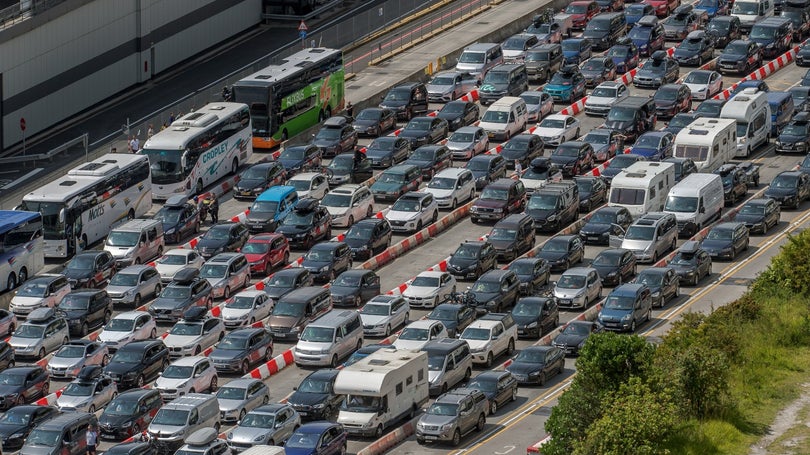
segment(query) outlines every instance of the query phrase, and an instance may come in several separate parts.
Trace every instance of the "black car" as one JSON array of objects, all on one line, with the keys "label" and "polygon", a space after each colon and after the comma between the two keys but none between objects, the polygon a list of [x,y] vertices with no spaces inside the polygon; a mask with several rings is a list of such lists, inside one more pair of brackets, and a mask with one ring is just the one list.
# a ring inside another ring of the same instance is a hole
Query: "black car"
[{"label": "black car", "polygon": [[701,248],[699,243],[695,241],[686,241],[678,250],[675,256],[669,261],[668,266],[673,268],[678,276],[680,283],[696,286],[703,277],[711,275],[712,271],[712,260],[709,254]]},{"label": "black car", "polygon": [[210,227],[208,231],[200,238],[195,248],[206,260],[222,252],[237,252],[247,241],[249,237],[249,230],[241,222],[222,222]]},{"label": "black car", "polygon": [[371,136],[377,137],[381,136],[383,132],[396,128],[396,114],[390,109],[374,107],[362,109],[355,117],[352,125],[358,135]]},{"label": "black car", "polygon": [[412,165],[421,169],[423,179],[428,180],[432,178],[436,173],[446,168],[451,167],[452,163],[452,151],[445,145],[425,145],[414,150],[410,157],[404,163],[404,165]]},{"label": "black car", "polygon": [[350,119],[344,116],[334,116],[325,120],[322,127],[313,137],[312,144],[320,148],[323,157],[337,156],[342,153],[353,150],[356,146],[358,141],[358,134],[349,122]]},{"label": "black car", "polygon": [[104,373],[116,382],[119,390],[134,388],[142,388],[147,382],[155,379],[170,363],[168,349],[161,340],[144,340],[130,342],[120,347],[113,356],[107,366],[104,367]]},{"label": "black car", "polygon": [[140,436],[146,429],[154,416],[164,403],[160,393],[157,389],[147,389],[137,388],[122,393],[110,401],[99,418],[99,438],[107,440],[120,440]]},{"label": "black car", "polygon": [[488,184],[506,176],[507,166],[506,160],[498,154],[489,155],[486,154],[482,155],[478,155],[470,159],[464,167],[471,171],[475,179],[476,190],[480,191]]},{"label": "black car", "polygon": [[298,267],[294,267],[280,270],[269,277],[266,281],[264,290],[275,303],[283,296],[292,291],[299,288],[313,285],[313,278],[311,273],[306,268]]},{"label": "black car", "polygon": [[343,242],[337,242],[330,241],[318,243],[314,246],[304,255],[301,267],[310,271],[314,281],[319,282],[328,282],[334,280],[337,275],[352,267],[352,254],[351,250],[347,244]]},{"label": "black car", "polygon": [[49,392],[50,384],[48,372],[42,367],[35,365],[33,366],[24,366],[9,368],[0,373],[0,410],[4,410],[32,402],[36,399],[47,396]]},{"label": "black car", "polygon": [[581,212],[590,212],[593,208],[605,203],[607,199],[607,192],[608,188],[606,182],[602,177],[596,176],[591,177],[579,176],[573,178],[577,185],[579,194],[579,207]]},{"label": "black car", "polygon": [[798,86],[796,87],[792,87],[788,90],[791,94],[793,98],[795,110],[797,114],[800,113],[810,111],[810,103],[808,102],[810,99],[810,87],[802,86]]},{"label": "black car", "polygon": [[470,125],[476,122],[480,116],[479,106],[475,102],[460,100],[455,100],[445,104],[437,114],[438,118],[444,119],[448,122],[450,131],[454,131],[461,127]]},{"label": "black car", "polygon": [[250,368],[255,364],[270,361],[273,357],[273,339],[269,330],[263,327],[259,328],[250,327],[232,331],[224,336],[216,345],[208,357],[218,373],[232,373],[237,372],[243,375],[250,374]]},{"label": "black car", "polygon": [[656,89],[661,86],[678,80],[680,67],[677,61],[667,55],[666,51],[659,50],[653,53],[650,59],[648,59],[638,71],[633,80],[633,86],[641,88],[651,88]]},{"label": "black car", "polygon": [[300,145],[285,147],[279,154],[278,160],[285,168],[289,177],[300,172],[305,168],[320,165],[322,158],[322,153],[320,148],[312,143],[307,145]]},{"label": "black car", "polygon": [[680,65],[687,66],[701,66],[706,62],[712,60],[715,48],[714,42],[714,38],[710,35],[703,31],[692,31],[680,44],[675,50],[673,56]]},{"label": "black car", "polygon": [[566,355],[570,355],[574,356],[579,354],[579,352],[584,345],[590,335],[594,333],[601,333],[605,330],[600,324],[595,321],[581,321],[575,320],[568,323],[558,336],[552,341],[552,345],[562,349]]},{"label": "black car", "polygon": [[0,371],[10,368],[14,367],[16,363],[14,350],[8,342],[0,340]]},{"label": "black car", "polygon": [[680,290],[680,278],[673,267],[651,267],[641,271],[636,278],[634,282],[646,285],[650,289],[653,307],[664,307],[668,301],[679,296]]},{"label": "black car", "polygon": [[67,321],[71,335],[83,337],[88,334],[90,329],[94,329],[104,325],[113,317],[113,303],[106,290],[74,290],[64,296],[57,307],[57,312]]},{"label": "black car", "polygon": [[425,318],[431,320],[436,320],[442,322],[447,331],[449,337],[455,337],[463,332],[465,328],[475,321],[477,314],[476,310],[470,306],[458,303],[442,303],[435,307]]},{"label": "black car", "polygon": [[496,413],[499,406],[517,399],[517,395],[518,383],[512,374],[506,371],[484,371],[472,379],[465,388],[481,390],[487,398],[489,402],[489,414],[491,415]]},{"label": "black car", "polygon": [[334,388],[335,380],[340,370],[336,369],[321,369],[310,373],[294,390],[296,391],[286,400],[299,414],[303,420],[326,420],[332,417],[338,409],[344,397],[335,393]]},{"label": "black car", "polygon": [[716,70],[722,74],[736,73],[743,74],[747,74],[762,64],[763,58],[762,50],[756,42],[740,39],[729,42],[723,51],[717,59]]},{"label": "black car", "polygon": [[682,5],[675,9],[667,18],[662,21],[664,27],[666,39],[673,41],[681,41],[686,38],[691,31],[699,29],[702,24],[699,13],[707,18],[708,14],[704,11],[699,10],[695,11],[692,5]]},{"label": "black car", "polygon": [[[700,116],[696,113],[677,113],[667,122],[666,126],[663,131],[672,133],[675,137],[681,130],[690,124]],[[719,111],[718,114],[719,117]]]},{"label": "black car", "polygon": [[116,262],[112,254],[106,251],[87,251],[75,255],[68,263],[63,273],[68,279],[72,289],[87,288],[103,288],[109,280],[115,274],[116,268]]},{"label": "black car", "polygon": [[690,174],[698,172],[697,167],[693,160],[690,158],[684,158],[670,157],[662,160],[662,162],[669,162],[675,164],[675,181],[679,182],[685,177]]},{"label": "black car", "polygon": [[523,133],[513,137],[503,144],[500,154],[506,161],[507,170],[515,170],[515,162],[519,161],[523,169],[528,168],[532,160],[542,156],[544,151],[544,143],[541,137],[534,134]]},{"label": "black car", "polygon": [[366,302],[372,298],[380,294],[380,278],[373,270],[359,269],[351,269],[343,272],[337,276],[329,288],[333,306],[352,306],[359,308]]},{"label": "black car", "polygon": [[152,218],[161,221],[164,234],[164,239],[167,244],[172,243],[178,243],[188,235],[199,233],[200,219],[199,208],[189,200],[186,195],[176,195],[168,198],[161,208]]},{"label": "black car", "polygon": [[647,159],[641,155],[630,153],[617,155],[611,162],[608,167],[601,171],[601,175],[609,184],[616,175],[631,165],[639,161],[644,161]]},{"label": "black car", "polygon": [[199,276],[199,269],[186,267],[176,273],[171,283],[165,287],[161,293],[148,308],[149,313],[157,320],[175,322],[180,319],[185,311],[193,306],[200,306],[211,307],[213,301],[212,286],[208,280]]},{"label": "black car", "polygon": [[363,183],[372,177],[373,173],[371,160],[368,159],[365,154],[359,151],[351,153],[345,153],[334,157],[329,164],[326,171],[329,179],[329,185],[333,187],[339,185],[346,183]]},{"label": "black car", "polygon": [[389,222],[384,218],[375,218],[364,219],[356,222],[346,232],[343,240],[351,249],[353,259],[369,259],[375,255],[379,254],[385,250],[390,246],[392,235],[392,230]]},{"label": "black car", "polygon": [[742,222],[746,224],[750,232],[759,232],[765,235],[770,228],[779,224],[781,215],[781,207],[776,201],[770,198],[759,198],[747,201],[740,209],[734,218],[734,221]]},{"label": "black car", "polygon": [[658,118],[671,118],[676,114],[682,112],[688,112],[691,108],[692,94],[688,86],[681,84],[665,84],[657,89],[654,95],[656,107],[656,111]]},{"label": "black car", "polygon": [[810,149],[810,115],[806,112],[799,112],[783,130],[779,135],[776,141],[776,153],[807,153]]},{"label": "black car", "polygon": [[395,136],[383,136],[373,140],[371,144],[367,146],[365,152],[366,158],[370,160],[372,167],[377,168],[386,168],[402,162],[408,158],[411,152],[410,142],[406,139]]},{"label": "black car", "polygon": [[741,222],[725,222],[717,225],[710,229],[707,235],[701,242],[701,248],[707,251],[712,258],[734,260],[739,253],[747,250],[749,246],[749,231],[745,224]]},{"label": "black car", "polygon": [[552,297],[539,297],[532,296],[520,298],[517,302],[511,312],[513,318],[517,326],[517,332],[519,337],[539,337],[555,328],[559,325],[559,309],[556,298]]},{"label": "black car", "polygon": [[596,244],[605,245],[609,244],[610,235],[620,235],[625,232],[634,219],[626,207],[618,206],[606,206],[600,208],[596,211],[588,218],[586,223],[580,230],[579,235],[586,244]]},{"label": "black car", "polygon": [[275,161],[259,162],[251,166],[240,173],[238,181],[234,186],[233,195],[234,199],[255,199],[257,196],[270,187],[283,184],[286,179],[287,172],[282,163]]},{"label": "black car", "polygon": [[636,274],[637,266],[636,258],[632,251],[620,248],[608,248],[598,253],[590,265],[597,270],[604,286],[617,286],[623,283],[631,281]]},{"label": "black car", "polygon": [[59,410],[53,406],[29,405],[22,405],[13,407],[0,415],[0,438],[2,441],[2,450],[6,453],[17,451],[22,447],[31,430],[41,423],[50,419],[60,414]]},{"label": "black car", "polygon": [[512,271],[517,275],[519,282],[519,293],[523,295],[533,295],[535,291],[549,283],[550,277],[550,266],[547,260],[537,257],[528,257],[526,258],[519,258],[514,260],[509,264],[508,269]]},{"label": "black car", "polygon": [[415,117],[409,121],[398,136],[407,139],[411,141],[411,147],[415,149],[420,146],[424,145],[437,143],[448,136],[449,132],[449,126],[448,121],[442,118],[425,116],[421,117]]},{"label": "black car", "polygon": [[522,384],[537,384],[543,386],[547,380],[563,372],[564,368],[565,354],[563,350],[554,346],[528,346],[522,350],[512,359],[512,363],[506,367],[506,371],[512,373],[517,381]]},{"label": "black car", "polygon": [[159,443],[155,440],[150,439],[149,441],[143,441],[125,442],[112,446],[103,452],[105,455],[160,455],[163,448],[159,447]]},{"label": "black car", "polygon": [[582,174],[589,171],[594,167],[595,158],[592,144],[582,141],[570,141],[559,145],[554,151],[550,158],[551,163],[559,167],[562,171],[564,177],[571,177]]},{"label": "black car", "polygon": [[581,66],[581,72],[585,78],[586,84],[587,87],[592,88],[606,81],[615,80],[617,73],[616,66],[612,57],[593,57],[585,61]]},{"label": "black car", "polygon": [[730,42],[741,38],[742,35],[740,19],[738,17],[725,15],[718,15],[711,19],[706,28],[706,32],[714,37],[716,48],[723,48]]},{"label": "black car", "polygon": [[506,308],[513,306],[518,297],[519,280],[513,271],[496,269],[485,273],[477,279],[469,291],[474,298],[477,313],[480,315],[488,312],[501,313]]},{"label": "black car", "polygon": [[782,207],[789,207],[794,209],[798,209],[801,203],[810,198],[810,175],[804,173],[800,171],[783,171],[774,178],[765,192],[763,196],[771,198],[779,202]]},{"label": "black car", "polygon": [[471,279],[475,280],[487,271],[495,268],[497,261],[497,254],[491,242],[486,240],[482,241],[466,241],[460,244],[456,251],[452,254],[447,262],[447,271],[451,273],[457,280]]},{"label": "black car", "polygon": [[535,256],[549,261],[552,272],[563,271],[569,268],[572,264],[582,262],[584,255],[584,244],[578,235],[557,235],[547,240],[543,245],[541,249]]},{"label": "black car", "polygon": [[320,205],[317,199],[306,198],[299,201],[294,208],[283,220],[275,232],[285,235],[291,247],[296,247],[306,249],[311,248],[317,241],[324,240],[330,240],[332,237],[332,220],[331,216],[326,208]]}]

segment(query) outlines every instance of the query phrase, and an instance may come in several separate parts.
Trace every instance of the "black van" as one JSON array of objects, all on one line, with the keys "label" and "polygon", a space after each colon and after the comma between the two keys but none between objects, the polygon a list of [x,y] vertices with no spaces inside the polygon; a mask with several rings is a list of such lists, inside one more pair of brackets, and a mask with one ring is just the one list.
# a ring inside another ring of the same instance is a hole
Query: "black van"
[{"label": "black van", "polygon": [[620,101],[613,105],[608,113],[605,124],[605,128],[615,131],[625,136],[625,142],[632,142],[641,134],[654,128],[657,118],[655,102],[652,97],[631,96]]},{"label": "black van", "polygon": [[533,219],[535,228],[539,231],[556,232],[576,221],[579,210],[579,192],[576,183],[569,181],[549,184],[533,193],[527,205],[526,213]]},{"label": "black van", "polygon": [[494,67],[488,72],[484,78],[481,86],[478,90],[481,105],[486,105],[490,104],[505,96],[518,96],[523,92],[528,90],[528,76],[525,64],[521,63],[510,63],[508,64],[500,64]]},{"label": "black van", "polygon": [[379,107],[393,110],[396,114],[398,119],[410,120],[413,116],[422,115],[428,112],[428,97],[426,85],[420,82],[413,82],[400,85],[389,90]]},{"label": "black van", "polygon": [[609,13],[601,13],[593,17],[588,23],[583,33],[583,37],[590,39],[593,44],[595,50],[606,50],[613,46],[620,37],[624,36],[627,30],[627,21],[624,12],[611,12]]}]

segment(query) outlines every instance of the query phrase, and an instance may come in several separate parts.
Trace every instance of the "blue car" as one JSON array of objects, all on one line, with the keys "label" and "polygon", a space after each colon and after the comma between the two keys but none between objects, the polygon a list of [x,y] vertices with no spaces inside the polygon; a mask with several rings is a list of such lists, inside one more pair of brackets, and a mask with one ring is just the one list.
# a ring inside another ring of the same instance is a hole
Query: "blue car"
[{"label": "blue car", "polygon": [[586,60],[592,56],[592,44],[590,39],[586,38],[570,38],[562,41],[562,46],[565,64],[578,64]]},{"label": "blue car", "polygon": [[639,62],[640,54],[638,48],[630,38],[624,38],[615,45],[610,48],[607,53],[607,56],[612,58],[616,66],[618,73],[623,74],[637,67]]},{"label": "blue car", "polygon": [[637,139],[632,148],[631,153],[644,157],[649,161],[659,161],[672,155],[674,141],[674,137],[673,133],[665,131],[655,131],[644,133]]},{"label": "blue car", "polygon": [[649,15],[654,15],[655,11],[652,5],[641,3],[635,3],[626,6],[624,10],[626,18],[627,26],[631,27],[637,23],[642,17]]},{"label": "blue car", "polygon": [[729,11],[729,4],[724,0],[699,0],[694,7],[698,10],[706,11],[710,19],[718,15],[727,15]]},{"label": "blue car", "polygon": [[636,283],[628,283],[615,288],[607,297],[603,306],[597,317],[597,321],[608,330],[617,331],[635,332],[638,325],[651,319],[652,303],[651,292],[647,285]]},{"label": "blue car", "polygon": [[317,421],[303,424],[290,436],[285,445],[285,454],[290,455],[334,455],[345,453],[347,448],[347,433],[342,424],[325,421]]},{"label": "blue car", "polygon": [[664,49],[665,39],[664,27],[659,22],[657,17],[653,15],[649,15],[641,18],[628,34],[628,36],[639,49],[639,53],[643,56],[650,56],[654,51]]},{"label": "blue car", "polygon": [[553,98],[554,102],[572,102],[579,99],[585,95],[586,89],[586,80],[577,65],[566,65],[559,71],[555,73],[544,87],[543,92],[548,94]]}]

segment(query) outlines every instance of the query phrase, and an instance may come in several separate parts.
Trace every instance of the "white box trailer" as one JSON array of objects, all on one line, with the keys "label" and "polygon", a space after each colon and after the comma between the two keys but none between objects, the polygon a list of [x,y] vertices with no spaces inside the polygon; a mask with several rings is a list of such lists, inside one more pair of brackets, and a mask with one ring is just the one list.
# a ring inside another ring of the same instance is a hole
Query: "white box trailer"
[{"label": "white box trailer", "polygon": [[366,436],[381,437],[383,430],[395,424],[405,417],[413,416],[428,399],[429,394],[428,371],[428,356],[426,352],[418,351],[387,349],[383,348],[341,370],[335,380],[334,392],[346,396],[340,409],[337,421],[343,425],[349,434],[356,434]]},{"label": "white box trailer", "polygon": [[[771,112],[766,93],[751,87],[744,90],[732,98],[722,107],[720,119],[733,119],[736,123],[736,150],[733,156],[747,157],[760,145],[768,143],[772,121]],[[713,170],[700,172],[713,172]]]},{"label": "white box trailer", "polygon": [[675,138],[673,156],[680,158],[689,158],[694,161],[699,172],[710,173],[731,160],[737,152],[737,120],[726,118],[713,119],[707,118],[699,118],[680,131]]},{"label": "white box trailer", "polygon": [[662,211],[669,191],[675,183],[675,163],[665,162],[639,161],[626,168],[613,178],[611,184],[608,205],[626,207],[633,217],[637,218],[646,213]]}]

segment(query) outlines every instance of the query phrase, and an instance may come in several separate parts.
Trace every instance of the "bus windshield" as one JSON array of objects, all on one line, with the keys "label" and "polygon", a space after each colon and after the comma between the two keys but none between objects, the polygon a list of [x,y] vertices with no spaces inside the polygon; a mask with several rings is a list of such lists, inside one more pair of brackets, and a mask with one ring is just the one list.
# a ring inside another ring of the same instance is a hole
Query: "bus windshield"
[{"label": "bus windshield", "polygon": [[42,216],[43,230],[44,238],[49,239],[58,240],[66,238],[65,228],[65,224],[59,220],[60,211],[65,208],[64,203],[58,202],[49,202],[23,201],[20,208],[22,210],[40,212]]},{"label": "bus windshield", "polygon": [[181,163],[181,153],[175,151],[163,150],[143,149],[139,152],[149,157],[152,182],[156,184],[168,184],[182,182],[187,175],[182,168]]}]

